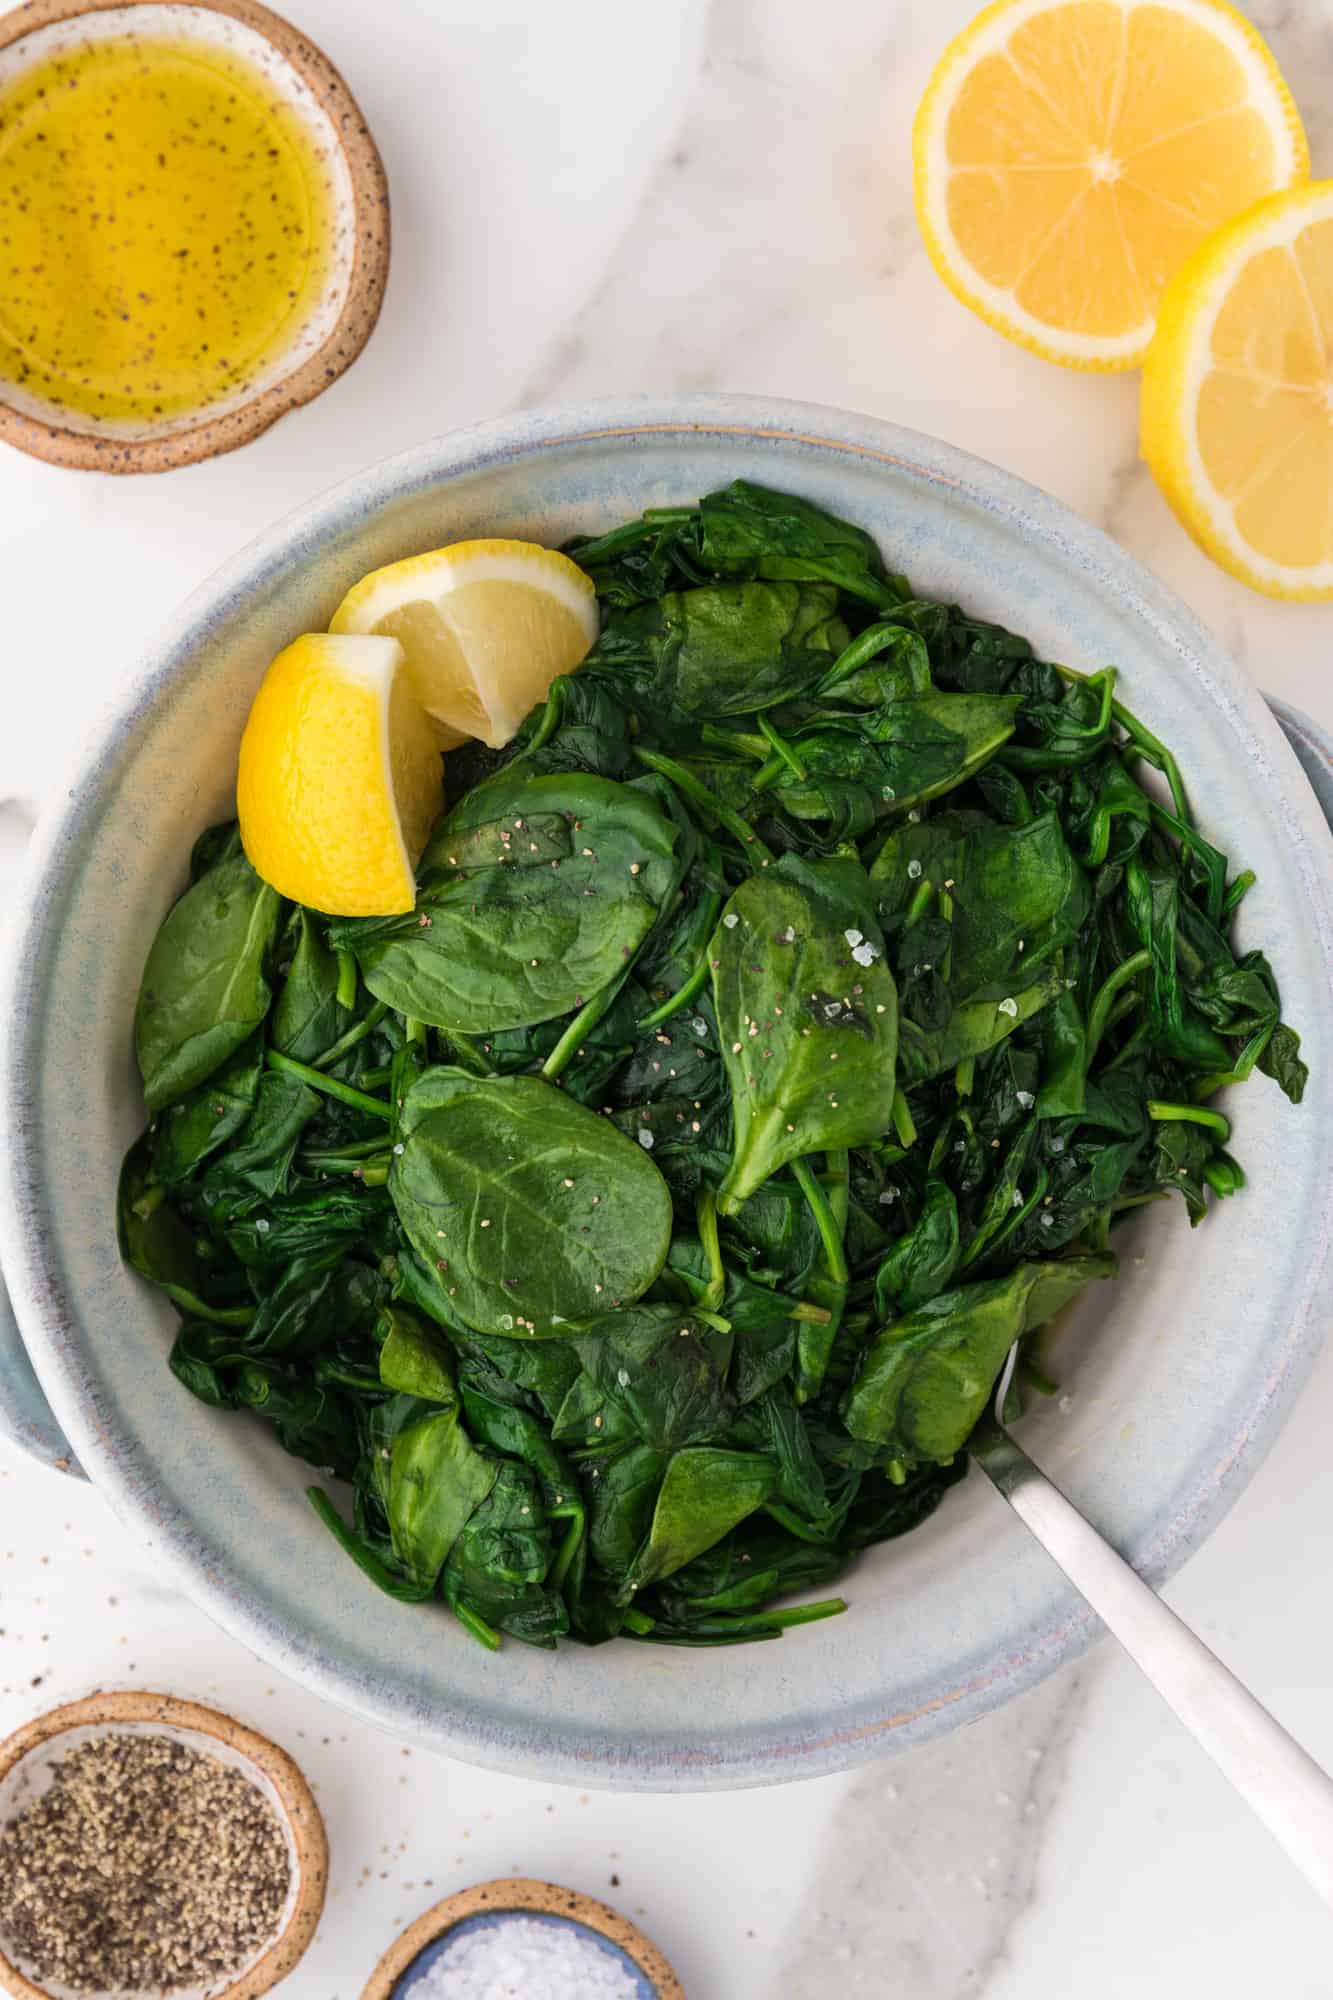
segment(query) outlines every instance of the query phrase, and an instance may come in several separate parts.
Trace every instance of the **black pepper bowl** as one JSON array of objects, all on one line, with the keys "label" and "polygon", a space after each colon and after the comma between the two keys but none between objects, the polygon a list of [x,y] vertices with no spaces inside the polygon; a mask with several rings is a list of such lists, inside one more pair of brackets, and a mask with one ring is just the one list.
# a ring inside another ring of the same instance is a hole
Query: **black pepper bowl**
[{"label": "black pepper bowl", "polygon": [[[219,1710],[167,1694],[137,1691],[98,1691],[33,1719],[0,1744],[0,1826],[42,1794],[54,1763],[82,1743],[110,1735],[164,1736],[243,1772],[277,1815],[287,1846],[292,1879],[277,1931],[226,1982],[178,1989],[174,2000],[258,2000],[294,1968],[312,1940],[324,1905],[328,1865],[327,1839],[322,1817],[303,1774],[290,1757],[273,1742]],[[58,1981],[40,1985],[5,1932],[4,1917],[0,1912],[0,1990],[18,2000],[64,2000],[70,1989]]]}]

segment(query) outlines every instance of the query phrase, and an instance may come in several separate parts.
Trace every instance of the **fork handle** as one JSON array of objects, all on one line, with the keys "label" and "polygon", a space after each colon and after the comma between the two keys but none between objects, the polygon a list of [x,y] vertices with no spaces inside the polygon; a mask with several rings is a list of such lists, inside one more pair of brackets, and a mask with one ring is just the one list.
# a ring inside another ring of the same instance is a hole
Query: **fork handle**
[{"label": "fork handle", "polygon": [[1327,1904],[1333,1907],[1333,1780],[1116,1552],[1005,1432],[991,1426],[973,1447],[977,1461],[1006,1500]]}]

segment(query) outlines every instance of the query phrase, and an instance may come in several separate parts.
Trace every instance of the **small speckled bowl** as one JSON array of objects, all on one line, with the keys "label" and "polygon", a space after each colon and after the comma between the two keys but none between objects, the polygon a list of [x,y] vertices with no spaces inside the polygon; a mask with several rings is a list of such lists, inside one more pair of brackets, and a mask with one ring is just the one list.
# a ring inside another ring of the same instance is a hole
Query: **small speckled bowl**
[{"label": "small speckled bowl", "polygon": [[[84,1742],[112,1734],[163,1735],[238,1769],[255,1784],[277,1815],[285,1836],[293,1874],[279,1934],[224,1984],[176,1989],[172,2000],[258,2000],[295,1968],[314,1935],[324,1905],[328,1865],[327,1843],[322,1817],[303,1775],[288,1755],[266,1738],[218,1710],[169,1695],[136,1690],[98,1692],[37,1717],[0,1744],[0,1826],[46,1789],[52,1766]],[[10,1955],[0,1914],[0,1990],[18,2000],[97,2000],[57,1982],[38,1985]],[[113,2000],[138,2000],[134,1994],[116,1995]]]},{"label": "small speckled bowl", "polygon": [[255,0],[28,0],[0,18],[0,85],[21,74],[26,64],[128,32],[194,41],[247,59],[302,123],[328,182],[334,237],[325,281],[310,310],[295,319],[281,350],[217,402],[152,423],[101,420],[48,403],[0,377],[0,440],[61,466],[122,474],[167,471],[228,451],[256,437],[282,415],[321,394],[358,357],[378,319],[389,263],[389,198],[382,162],[362,115],[337,69],[299,30]]},{"label": "small speckled bowl", "polygon": [[684,2000],[684,1989],[663,1954],[629,1921],[607,1905],[579,1892],[530,1878],[495,1879],[451,1896],[432,1907],[403,1932],[382,1958],[364,1990],[361,2000],[412,2000],[421,1980],[463,1931],[493,1928],[517,1918],[533,1919],[553,1931],[566,1926],[594,1944],[635,1983],[636,2000]]}]

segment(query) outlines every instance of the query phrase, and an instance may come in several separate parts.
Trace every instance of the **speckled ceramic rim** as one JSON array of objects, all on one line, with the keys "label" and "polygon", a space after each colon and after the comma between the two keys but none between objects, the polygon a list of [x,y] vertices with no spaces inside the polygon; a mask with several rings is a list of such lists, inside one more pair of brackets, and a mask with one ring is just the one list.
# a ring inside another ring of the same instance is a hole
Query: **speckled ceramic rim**
[{"label": "speckled ceramic rim", "polygon": [[[344,372],[358,356],[376,325],[386,284],[390,250],[389,195],[383,165],[366,123],[342,76],[320,49],[290,23],[255,0],[160,0],[164,4],[200,9],[232,18],[268,41],[311,91],[328,118],[347,165],[353,198],[354,252],[344,305],[326,340],[304,362],[235,409],[167,434],[138,440],[92,435],[19,411],[0,398],[0,440],[63,468],[123,474],[163,472],[198,462],[248,443],[289,411],[313,400]],[[0,50],[42,28],[83,15],[132,9],[141,0],[30,0],[0,18]]]},{"label": "speckled ceramic rim", "polygon": [[381,1959],[362,1993],[362,2000],[393,2000],[396,1983],[428,1946],[465,1919],[482,1913],[521,1910],[539,1914],[569,1918],[595,1931],[625,1952],[652,1985],[659,2000],[685,2000],[684,1990],[666,1958],[636,1926],[607,1905],[583,1893],[531,1878],[499,1878],[460,1892],[434,1905],[403,1932]]},{"label": "speckled ceramic rim", "polygon": [[[268,1739],[219,1710],[168,1694],[134,1690],[97,1692],[48,1712],[18,1729],[0,1745],[0,1781],[29,1755],[68,1731],[88,1727],[145,1724],[205,1734],[244,1758],[273,1785],[290,1830],[295,1852],[297,1891],[288,1922],[270,1948],[238,1980],[216,1991],[211,2000],[258,2000],[294,1969],[313,1939],[324,1905],[328,1871],[327,1839],[321,1814],[303,1775],[291,1757]],[[22,1975],[0,1948],[0,1988],[17,2000],[50,2000],[47,1992]]]},{"label": "speckled ceramic rim", "polygon": [[[81,1465],[183,1589],[247,1647],[315,1693],[423,1746],[482,1765],[565,1783],[647,1791],[734,1788],[822,1775],[927,1741],[986,1714],[1084,1653],[1101,1628],[1071,1588],[1057,1587],[1042,1620],[996,1633],[972,1671],[947,1680],[907,1707],[824,1719],[823,1725],[678,1731],[622,1751],[564,1728],[558,1711],[503,1721],[463,1706],[421,1705],[408,1690],[349,1672],[340,1652],[243,1586],[145,1450],[107,1425],[85,1355],[77,1299],[70,1297],[29,1130],[41,1041],[42,967],[68,875],[79,867],[130,746],[150,714],[186,679],[209,632],[367,513],[494,467],[538,468],[545,454],[656,435],[700,436],[753,447],[752,477],[764,479],[768,443],[883,465],[930,489],[948,490],[1044,548],[1139,620],[1155,646],[1225,720],[1241,770],[1282,799],[1293,831],[1293,865],[1326,972],[1319,999],[1329,1013],[1333,958],[1328,829],[1293,754],[1264,705],[1180,601],[1111,540],[1034,487],[953,447],[887,423],[813,405],[731,397],[633,398],[525,413],[421,445],[333,489],[252,543],[189,600],[147,655],[137,679],[111,702],[34,836],[18,893],[0,1010],[0,1257],[34,1368]],[[1169,1579],[1226,1513],[1271,1445],[1325,1337],[1333,1255],[1333,1189],[1329,1189],[1299,1287],[1293,1287],[1244,1407],[1207,1455],[1184,1499],[1123,1551],[1154,1586]]]}]

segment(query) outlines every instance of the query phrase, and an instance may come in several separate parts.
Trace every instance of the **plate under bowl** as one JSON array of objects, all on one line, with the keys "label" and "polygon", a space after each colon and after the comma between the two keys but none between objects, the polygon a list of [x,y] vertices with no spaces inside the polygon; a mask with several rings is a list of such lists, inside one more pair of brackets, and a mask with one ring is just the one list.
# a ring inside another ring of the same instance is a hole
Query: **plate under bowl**
[{"label": "plate under bowl", "polygon": [[1095,1627],[1062,1578],[979,1480],[965,1481],[921,1532],[868,1553],[845,1582],[849,1614],[746,1652],[614,1646],[486,1654],[445,1614],[381,1600],[318,1524],[301,1493],[308,1475],[256,1426],[221,1419],[188,1396],[164,1366],[174,1315],[118,1261],[112,1220],[118,1164],[143,1115],[130,1049],[130,1020],[147,940],[181,885],[192,838],[231,809],[237,743],[253,691],[270,657],[300,631],[322,627],[347,586],[373,565],[465,536],[512,534],[552,543],[744,477],[801,492],[866,527],[919,590],[1002,620],[1072,667],[1119,666],[1124,697],[1180,756],[1202,826],[1260,878],[1240,917],[1241,941],[1269,952],[1316,1081],[1299,1109],[1262,1078],[1238,1095],[1236,1145],[1251,1184],[1219,1220],[1192,1234],[1178,1209],[1156,1210],[1125,1243],[1123,1276],[1082,1305],[1061,1343],[1060,1365],[1071,1400],[1032,1416],[1023,1439],[1092,1521],[1156,1584],[1177,1568],[1223,1514],[1271,1442],[1319,1344],[1333,1217],[1333,1126],[1320,1114],[1333,1064],[1330,837],[1299,766],[1261,702],[1191,616],[1127,555],[1046,496],[957,450],[885,424],[812,407],[723,398],[608,404],[527,414],[419,447],[334,490],[250,546],[189,602],[96,733],[81,767],[37,836],[10,953],[0,1151],[0,1249],[31,1358],[82,1466],[188,1591],[234,1635],[314,1691],[416,1741],[485,1765],[587,1785],[652,1789],[731,1787],[814,1775],[907,1747],[980,1716],[1081,1652]]}]

